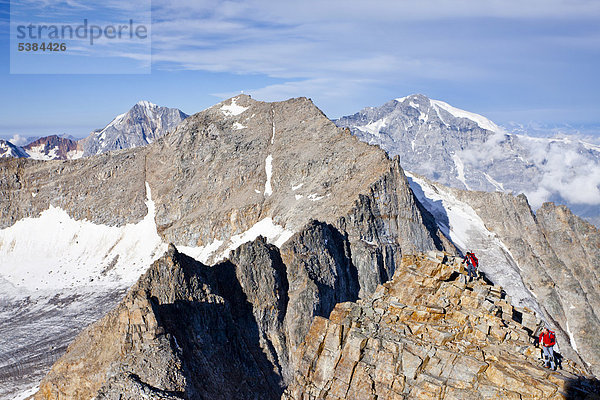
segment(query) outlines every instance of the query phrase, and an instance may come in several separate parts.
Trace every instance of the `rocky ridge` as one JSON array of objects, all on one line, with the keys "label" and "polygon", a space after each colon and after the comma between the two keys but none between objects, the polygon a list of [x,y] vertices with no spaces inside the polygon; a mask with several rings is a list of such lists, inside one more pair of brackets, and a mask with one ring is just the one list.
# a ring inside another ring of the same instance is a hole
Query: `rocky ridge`
[{"label": "rocky ridge", "polygon": [[[291,380],[296,351],[315,315],[326,317],[337,302],[364,298],[392,277],[403,255],[437,249],[454,254],[456,242],[444,224],[449,222],[411,189],[398,158],[390,160],[380,148],[363,143],[335,126],[307,99],[294,99],[278,103],[261,103],[239,95],[186,119],[175,131],[144,147],[67,162],[56,161],[12,160],[0,163],[0,223],[6,230],[25,217],[35,218],[50,205],[63,209],[71,218],[125,229],[149,216],[164,242],[173,242],[180,251],[209,266],[229,257],[231,265],[224,271],[243,288],[229,295],[217,287],[213,289],[220,297],[248,299],[234,302],[241,311],[235,318],[242,320],[255,331],[254,340],[280,388]],[[510,207],[513,196],[487,193],[462,194],[458,190],[454,196],[471,205],[480,215],[483,236],[496,235],[508,244],[519,276],[532,285],[529,262],[552,251],[561,252],[568,239],[582,245],[580,252],[564,251],[564,257],[590,254],[598,234],[574,217],[547,218],[548,232],[557,227],[551,243],[544,244],[546,253],[537,250],[542,234],[521,235],[520,219],[533,215],[530,207]],[[570,342],[566,318],[553,320],[552,300],[561,296],[591,304],[574,285],[562,284],[553,291],[536,291],[541,304],[550,304],[545,319],[556,326],[562,344]],[[275,300],[277,296],[252,291],[263,279],[288,292],[286,307]],[[594,331],[568,320],[579,351],[584,357],[593,347],[578,339]],[[593,255],[577,270],[577,281],[597,265]],[[84,286],[113,291],[116,287],[102,287],[106,279],[100,274]],[[146,185],[150,188],[156,214],[149,212]],[[261,235],[266,236],[261,245],[243,246]],[[265,273],[255,276],[254,264],[267,265]],[[574,346],[566,345],[565,354],[577,360]],[[237,247],[241,251],[236,262],[229,252]],[[107,268],[126,257],[105,260]],[[94,310],[96,318],[108,310]],[[43,241],[39,249],[53,248]],[[538,262],[540,270],[551,265]],[[14,372],[11,364],[0,366]],[[557,221],[568,221],[562,226],[556,225]],[[66,345],[63,335],[59,346]],[[520,248],[527,257],[520,258]]]},{"label": "rocky ridge", "polygon": [[525,196],[515,196],[499,193],[484,193],[459,191],[458,195],[475,209],[490,231],[506,245],[512,259],[519,265],[522,278],[530,291],[534,294],[546,320],[557,332],[558,337],[562,340],[564,352],[568,357],[576,359],[580,356],[594,374],[600,374],[600,343],[594,335],[600,327],[600,317],[598,313],[600,305],[600,259],[599,244],[600,232],[596,227],[576,216],[566,206],[557,206],[552,203],[546,203],[534,214]]},{"label": "rocky ridge", "polygon": [[173,245],[132,288],[118,307],[80,334],[42,382],[35,399],[87,398],[110,399],[160,398],[165,399],[267,399],[424,398],[458,399],[525,398],[538,399],[591,398],[600,384],[569,359],[562,360],[561,369],[555,372],[542,368],[534,341],[543,323],[530,309],[512,306],[503,288],[480,281],[467,282],[459,259],[437,251],[422,255],[405,255],[392,280],[379,286],[373,295],[357,301],[357,279],[345,252],[346,245],[332,237],[331,227],[314,221],[280,251],[260,238],[233,251],[229,260],[209,268],[178,252]]},{"label": "rocky ridge", "polygon": [[598,254],[598,244],[600,233],[597,228],[573,214],[567,207],[546,203],[535,214],[524,195],[514,196],[505,193],[465,191],[444,186],[413,174],[409,174],[410,183],[419,200],[434,216],[440,228],[463,252],[475,250],[481,261],[480,267],[492,281],[503,286],[512,297],[515,304],[532,308],[555,330],[562,343],[561,348],[564,354],[586,366],[597,375],[600,350],[595,335],[600,326],[596,310],[600,307],[598,300],[598,278],[600,271],[600,258]]},{"label": "rocky ridge", "polygon": [[433,252],[425,256],[404,256],[392,280],[379,286],[372,296],[359,301],[338,304],[328,319],[319,317],[315,319],[305,340],[298,349],[298,363],[294,381],[281,397],[288,400],[311,399],[490,399],[494,398],[519,399],[545,399],[598,398],[600,382],[590,377],[571,360],[563,360],[561,370],[551,371],[542,367],[538,350],[533,344],[543,322],[529,309],[513,307],[501,287],[489,285],[482,281],[468,282],[458,259]]},{"label": "rocky ridge", "polygon": [[260,237],[233,250],[228,259],[210,268],[170,247],[167,253],[155,263],[130,291],[118,307],[80,334],[42,382],[36,398],[52,399],[69,398],[135,398],[143,393],[154,398],[221,398],[225,399],[278,398],[292,377],[295,350],[307,333],[314,316],[327,316],[338,302],[357,300],[359,292],[359,273],[352,263],[348,238],[331,225],[313,220],[279,249]]}]

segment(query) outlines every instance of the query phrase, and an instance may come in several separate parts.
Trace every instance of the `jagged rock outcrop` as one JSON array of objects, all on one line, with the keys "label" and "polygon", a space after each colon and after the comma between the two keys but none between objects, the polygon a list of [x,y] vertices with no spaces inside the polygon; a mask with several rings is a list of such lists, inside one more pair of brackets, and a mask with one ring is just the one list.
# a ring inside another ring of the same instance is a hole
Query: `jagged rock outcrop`
[{"label": "jagged rock outcrop", "polygon": [[229,277],[220,273],[221,267],[207,267],[180,253],[172,246],[166,255],[157,261],[130,291],[118,307],[78,336],[41,384],[35,399],[136,399],[141,397],[174,399],[191,398],[223,398],[240,399],[277,398],[280,392],[275,373],[258,346],[258,337],[252,338],[255,333],[246,331],[245,321],[234,320],[234,316],[249,310],[235,298],[228,299],[220,294],[219,289],[228,286],[227,293],[241,292],[236,280],[219,282]]},{"label": "jagged rock outcrop", "polygon": [[[210,398],[219,399],[277,398],[293,376],[296,349],[304,338],[315,316],[328,316],[337,303],[357,300],[360,288],[358,269],[352,263],[348,238],[333,226],[319,221],[311,221],[279,249],[261,237],[242,245],[230,253],[229,259],[208,268],[171,247],[166,255],[156,262],[131,290],[117,308],[79,335],[41,384],[37,399],[86,398],[96,395],[98,399],[134,398],[145,395],[155,398]],[[231,390],[219,390],[232,382],[236,383]]]},{"label": "jagged rock outcrop", "polygon": [[[432,217],[415,199],[397,159],[391,161],[379,147],[366,145],[335,126],[310,100],[303,98],[274,103],[262,103],[242,94],[188,118],[173,132],[147,146],[70,161],[39,161],[19,159],[0,162],[0,228],[7,228],[26,217],[36,217],[50,206],[61,208],[73,219],[119,227],[140,222],[148,214],[146,182],[156,210],[155,220],[158,232],[164,242],[172,242],[182,251],[207,264],[213,264],[227,256],[230,250],[261,235],[279,246],[315,218],[328,226],[333,238],[345,238],[341,249],[330,249],[333,254],[344,254],[356,270],[358,282],[348,291],[337,283],[323,293],[327,306],[316,307],[317,312],[327,315],[336,301],[355,299],[357,286],[360,295],[365,295],[391,276],[402,253],[438,249],[455,250],[432,222]],[[260,308],[258,299],[252,312],[258,316],[260,329],[257,339],[263,345],[271,363],[274,359],[285,381],[292,345],[299,340],[287,335],[285,344],[277,342],[280,322],[271,321],[273,316]],[[294,331],[299,338],[307,331],[312,311]],[[333,271],[338,271],[328,260],[326,267]],[[46,251],[53,246],[38,243]],[[330,281],[318,283],[328,286]],[[349,263],[335,259],[336,263]],[[68,288],[77,293],[78,288]]]},{"label": "jagged rock outcrop", "polygon": [[391,281],[379,286],[372,297],[358,301],[338,304],[328,319],[317,317],[297,354],[298,363],[294,381],[286,390],[282,398],[287,400],[312,399],[475,399],[510,398],[550,399],[597,398],[600,382],[586,376],[573,361],[563,360],[561,370],[554,372],[543,368],[538,358],[539,350],[534,347],[534,335],[542,324],[531,310],[513,307],[501,287],[488,285],[481,281],[467,283],[457,259],[451,257],[444,263],[443,253],[431,253],[427,256],[404,256]]},{"label": "jagged rock outcrop", "polygon": [[[194,304],[216,296],[229,305],[221,320],[201,317],[197,325],[185,325],[152,309],[157,323],[168,327],[184,352],[173,351],[157,332],[146,345],[170,363],[181,362],[183,378],[151,377],[119,366],[135,364],[146,350],[127,350],[131,360],[117,357],[108,362],[116,372],[101,383],[106,398],[126,389],[132,398],[147,393],[158,396],[178,396],[200,390],[209,395],[218,393],[215,388],[202,386],[203,382],[224,382],[206,372],[201,360],[205,351],[224,365],[213,373],[240,378],[223,358],[225,353],[252,355],[253,365],[241,368],[248,386],[230,396],[252,395],[268,385],[274,397],[293,377],[293,366],[298,362],[295,350],[308,331],[314,316],[327,317],[336,303],[368,297],[379,285],[392,277],[405,254],[437,249],[457,252],[432,214],[415,197],[397,158],[391,161],[381,149],[361,142],[332,124],[308,99],[294,99],[278,103],[257,102],[246,96],[237,96],[186,119],[176,130],[147,146],[69,162],[20,160],[0,161],[0,227],[9,227],[25,217],[36,217],[50,205],[64,209],[71,218],[120,227],[141,221],[156,206],[155,224],[163,242],[173,242],[183,252],[212,267],[198,267],[206,277],[200,279],[208,292],[192,294]],[[536,294],[546,301],[546,320],[563,297],[580,300],[581,290],[560,282],[560,289],[548,290],[549,281],[533,276],[560,258],[556,257],[530,268],[529,262],[537,257],[552,256],[552,248],[575,238],[587,244],[578,251],[564,251],[564,257],[595,254],[587,248],[594,245],[593,232],[570,220],[576,234],[561,237],[559,227],[553,239],[537,249],[549,227],[521,235],[519,220],[533,218],[529,207],[511,208],[510,201],[480,200],[484,222],[516,255],[525,283],[542,287]],[[206,321],[217,327],[233,328],[231,336],[205,337],[206,347],[194,343],[182,344],[180,336],[193,339]],[[579,348],[593,349],[592,344],[579,343],[579,336],[588,334],[581,325],[569,325]],[[60,360],[47,382],[67,376]],[[184,313],[197,313],[196,306],[182,302],[176,302]],[[222,342],[236,341],[222,353],[211,352]],[[263,383],[253,386],[253,371],[260,371]],[[586,268],[572,267],[578,276],[586,274]],[[570,341],[563,331],[557,330],[562,343]],[[206,378],[201,382],[188,377],[185,372]],[[477,209],[478,202],[465,196],[464,200]],[[175,306],[160,308],[176,314]],[[565,319],[555,319],[565,331]],[[578,357],[566,347],[565,355]],[[485,226],[482,235],[491,235]],[[40,244],[45,251],[53,246]],[[555,224],[549,213],[548,224]]]}]

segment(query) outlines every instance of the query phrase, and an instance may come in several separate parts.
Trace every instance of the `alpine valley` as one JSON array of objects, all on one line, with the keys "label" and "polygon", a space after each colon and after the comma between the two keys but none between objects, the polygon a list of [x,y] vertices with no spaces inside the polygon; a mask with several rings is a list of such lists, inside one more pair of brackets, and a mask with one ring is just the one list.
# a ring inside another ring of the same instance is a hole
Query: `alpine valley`
[{"label": "alpine valley", "polygon": [[[527,161],[527,140],[505,134],[490,121],[421,96],[412,96],[332,122],[306,97],[266,104],[241,94],[191,116],[143,102],[77,144],[75,150],[57,140],[56,155],[77,151],[79,156],[58,160],[35,160],[26,150],[1,142],[7,156],[0,164],[0,399],[479,399],[510,398],[553,399],[598,398],[600,367],[600,230],[564,206],[546,202],[533,211],[525,195],[506,193],[529,180],[536,196],[544,186],[544,168]],[[544,369],[534,342],[543,325],[555,331],[563,358],[561,370]],[[507,157],[472,166],[459,150],[495,147],[505,149]],[[477,253],[483,279],[468,283],[460,258],[468,249]],[[564,144],[584,147],[591,164],[599,150],[581,142]]]}]

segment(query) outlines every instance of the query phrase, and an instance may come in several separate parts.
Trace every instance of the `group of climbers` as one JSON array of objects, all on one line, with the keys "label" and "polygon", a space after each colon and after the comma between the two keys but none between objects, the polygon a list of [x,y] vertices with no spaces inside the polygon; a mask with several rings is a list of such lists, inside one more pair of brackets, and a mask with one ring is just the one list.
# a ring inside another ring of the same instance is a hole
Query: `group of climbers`
[{"label": "group of climbers", "polygon": [[[542,357],[545,368],[551,368],[556,371],[556,358],[554,350],[554,346],[556,345],[556,337],[554,332],[545,327],[540,334],[538,338],[539,345],[542,347]],[[477,272],[479,264],[478,259],[473,252],[466,252],[466,253],[461,263],[466,264],[468,277],[470,283],[474,279],[478,279],[478,274]]]}]

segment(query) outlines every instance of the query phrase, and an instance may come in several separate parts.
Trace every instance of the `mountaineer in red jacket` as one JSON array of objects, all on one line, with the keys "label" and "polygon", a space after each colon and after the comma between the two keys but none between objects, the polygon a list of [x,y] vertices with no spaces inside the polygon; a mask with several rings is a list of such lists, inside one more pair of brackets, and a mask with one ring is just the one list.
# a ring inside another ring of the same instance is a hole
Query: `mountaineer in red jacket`
[{"label": "mountaineer in red jacket", "polygon": [[555,333],[547,328],[544,328],[539,336],[539,342],[542,347],[543,351],[544,365],[547,368],[551,368],[556,371],[556,366],[554,356],[554,349],[553,347],[556,343]]},{"label": "mountaineer in red jacket", "polygon": [[462,262],[462,263],[466,263],[467,267],[467,271],[469,279],[470,283],[473,279],[477,279],[478,260],[474,253],[470,252],[467,252]]}]

